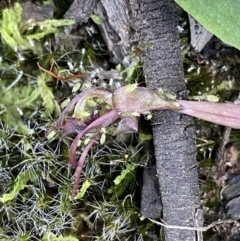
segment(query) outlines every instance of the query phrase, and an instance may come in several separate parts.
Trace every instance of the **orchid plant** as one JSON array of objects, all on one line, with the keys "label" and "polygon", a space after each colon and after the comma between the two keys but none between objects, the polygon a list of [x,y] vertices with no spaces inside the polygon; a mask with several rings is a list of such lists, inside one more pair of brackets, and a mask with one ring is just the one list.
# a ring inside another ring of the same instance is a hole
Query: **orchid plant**
[{"label": "orchid plant", "polygon": [[[119,120],[118,124],[112,135],[117,135],[123,133],[134,133],[138,132],[138,119],[141,113],[142,115],[154,110],[170,110],[189,115],[208,121],[240,130],[240,105],[229,103],[200,102],[183,100],[176,100],[173,96],[168,93],[161,90],[154,90],[143,87],[138,87],[137,84],[132,84],[118,88],[113,92],[109,90],[101,88],[86,90],[72,99],[72,100],[63,111],[58,119],[49,130],[47,134],[48,136],[52,131],[63,128],[62,138],[70,134],[75,134],[76,136],[71,145],[70,150],[70,163],[75,169],[75,178],[72,193],[73,197],[76,195],[84,162],[89,151],[94,144],[98,143],[106,127],[107,127]],[[78,161],[76,161],[76,152],[80,139],[87,134],[91,136],[89,141],[86,145]],[[91,114],[94,109],[99,111]]]}]

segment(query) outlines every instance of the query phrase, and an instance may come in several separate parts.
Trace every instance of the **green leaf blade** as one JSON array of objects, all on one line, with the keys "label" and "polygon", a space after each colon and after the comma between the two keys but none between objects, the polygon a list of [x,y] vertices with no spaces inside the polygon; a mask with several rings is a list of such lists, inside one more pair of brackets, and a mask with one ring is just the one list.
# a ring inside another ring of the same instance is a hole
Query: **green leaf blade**
[{"label": "green leaf blade", "polygon": [[240,18],[239,12],[240,8],[240,0],[230,1],[220,0],[216,1],[200,0],[202,1],[194,0],[175,0],[175,2],[179,4],[183,9],[191,15],[201,24],[209,31],[218,37],[224,42],[240,50],[240,30],[239,26]]}]

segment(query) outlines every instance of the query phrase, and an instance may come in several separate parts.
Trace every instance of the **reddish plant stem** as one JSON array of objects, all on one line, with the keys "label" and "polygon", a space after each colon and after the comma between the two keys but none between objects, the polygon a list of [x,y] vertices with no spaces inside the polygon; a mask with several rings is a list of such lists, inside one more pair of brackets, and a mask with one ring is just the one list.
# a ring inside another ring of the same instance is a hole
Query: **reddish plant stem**
[{"label": "reddish plant stem", "polygon": [[102,127],[106,127],[115,122],[119,117],[119,115],[113,110],[112,110],[107,113],[103,115],[97,119],[88,126],[82,131],[78,133],[78,134],[72,143],[70,149],[70,162],[75,169],[77,165],[76,160],[76,151],[78,144],[78,142],[83,135],[93,129],[98,129]]},{"label": "reddish plant stem", "polygon": [[90,141],[84,149],[79,160],[77,164],[77,168],[76,168],[74,181],[72,193],[72,197],[76,197],[74,196],[76,195],[80,180],[80,178],[82,171],[83,166],[87,155],[89,151],[96,142],[99,137],[99,134],[92,139]]}]

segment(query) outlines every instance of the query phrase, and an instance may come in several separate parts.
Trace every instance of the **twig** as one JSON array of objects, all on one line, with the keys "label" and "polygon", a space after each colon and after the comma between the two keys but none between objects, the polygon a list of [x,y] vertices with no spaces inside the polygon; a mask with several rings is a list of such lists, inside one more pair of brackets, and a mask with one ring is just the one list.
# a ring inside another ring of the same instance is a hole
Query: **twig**
[{"label": "twig", "polygon": [[150,218],[147,218],[154,223],[162,226],[166,228],[173,229],[190,230],[200,231],[204,232],[214,227],[214,226],[222,224],[232,223],[236,220],[228,220],[220,221],[216,221],[205,227],[198,227],[200,228],[194,227],[180,226],[174,225],[170,225],[166,223],[162,220],[161,221],[163,222],[159,222],[154,220]]},{"label": "twig", "polygon": [[[65,81],[77,78],[79,78],[83,77],[87,75],[86,73],[80,73],[75,75],[64,77],[57,76],[56,74],[48,70],[47,70],[40,66],[39,61],[37,64],[40,69],[50,75],[58,80]],[[51,64],[51,68],[52,70],[52,66]]]}]

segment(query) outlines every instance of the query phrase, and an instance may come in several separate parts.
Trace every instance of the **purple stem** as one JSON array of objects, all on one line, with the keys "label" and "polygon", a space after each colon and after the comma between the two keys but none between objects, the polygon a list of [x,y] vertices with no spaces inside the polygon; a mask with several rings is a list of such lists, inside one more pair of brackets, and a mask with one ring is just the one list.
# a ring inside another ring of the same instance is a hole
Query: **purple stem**
[{"label": "purple stem", "polygon": [[78,162],[77,167],[75,172],[74,185],[73,183],[72,197],[74,197],[76,195],[80,180],[80,178],[82,171],[83,166],[87,155],[89,151],[96,142],[99,136],[99,134],[92,139],[90,141],[84,149]]},{"label": "purple stem", "polygon": [[78,144],[78,142],[83,135],[93,129],[101,127],[106,127],[108,126],[117,120],[119,117],[118,113],[114,110],[112,110],[101,116],[84,129],[83,131],[79,132],[75,139],[73,141],[70,148],[70,161],[71,165],[75,168],[77,167],[76,156],[76,151]]}]

